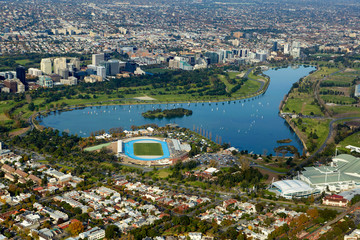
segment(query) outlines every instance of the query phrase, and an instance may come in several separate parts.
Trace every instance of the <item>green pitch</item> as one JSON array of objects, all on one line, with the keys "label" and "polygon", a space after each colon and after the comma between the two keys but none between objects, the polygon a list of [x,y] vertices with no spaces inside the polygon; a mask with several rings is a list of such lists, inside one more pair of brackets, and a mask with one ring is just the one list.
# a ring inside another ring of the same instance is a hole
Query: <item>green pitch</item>
[{"label": "green pitch", "polygon": [[134,155],[139,156],[161,156],[163,155],[163,151],[162,147],[160,143],[135,143],[133,144],[134,150]]}]

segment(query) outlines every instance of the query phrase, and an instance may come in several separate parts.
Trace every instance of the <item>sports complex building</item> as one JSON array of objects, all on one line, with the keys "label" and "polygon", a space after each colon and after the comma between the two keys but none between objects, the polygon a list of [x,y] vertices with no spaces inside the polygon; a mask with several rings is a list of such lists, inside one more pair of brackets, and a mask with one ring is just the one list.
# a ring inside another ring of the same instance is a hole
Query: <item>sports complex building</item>
[{"label": "sports complex building", "polygon": [[305,167],[303,172],[296,177],[296,180],[286,180],[274,182],[270,185],[269,190],[280,196],[290,199],[291,198],[301,198],[319,194],[324,191],[339,192],[357,188],[360,188],[360,159],[348,154],[342,154],[337,156],[333,157],[332,162],[328,165]]},{"label": "sports complex building", "polygon": [[123,158],[124,162],[126,162],[143,165],[167,165],[172,164],[177,161],[186,159],[190,150],[191,150],[190,145],[185,143],[181,144],[179,140],[175,139],[168,139],[145,137],[136,137],[117,141],[117,155]]},{"label": "sports complex building", "polygon": [[328,190],[333,192],[337,192],[360,187],[360,159],[348,154],[340,154],[340,155],[333,157],[332,161],[329,165],[325,165],[316,167],[305,167],[303,172],[298,178],[303,181],[307,183],[312,187],[317,188],[323,191]]},{"label": "sports complex building", "polygon": [[302,181],[298,180],[283,180],[281,181],[273,182],[268,190],[275,193],[279,196],[283,197],[287,199],[298,198],[306,198],[311,196],[314,195],[320,194],[320,191],[311,187],[306,183]]}]

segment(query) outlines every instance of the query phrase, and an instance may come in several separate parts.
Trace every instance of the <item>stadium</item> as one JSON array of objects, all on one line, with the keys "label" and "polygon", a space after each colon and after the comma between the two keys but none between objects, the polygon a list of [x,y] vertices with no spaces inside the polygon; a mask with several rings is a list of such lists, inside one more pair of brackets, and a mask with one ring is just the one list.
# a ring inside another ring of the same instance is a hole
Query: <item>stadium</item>
[{"label": "stadium", "polygon": [[185,159],[190,148],[189,144],[181,144],[179,140],[173,139],[166,139],[146,137],[137,137],[123,140],[118,140],[117,145],[117,155],[122,158],[125,162],[142,165],[167,165],[172,164],[176,161],[181,159]]},{"label": "stadium", "polygon": [[320,194],[320,191],[311,187],[306,183],[302,181],[298,180],[283,180],[281,181],[273,182],[268,190],[275,193],[279,196],[283,197],[287,199],[298,198],[305,198],[309,197],[313,195]]}]

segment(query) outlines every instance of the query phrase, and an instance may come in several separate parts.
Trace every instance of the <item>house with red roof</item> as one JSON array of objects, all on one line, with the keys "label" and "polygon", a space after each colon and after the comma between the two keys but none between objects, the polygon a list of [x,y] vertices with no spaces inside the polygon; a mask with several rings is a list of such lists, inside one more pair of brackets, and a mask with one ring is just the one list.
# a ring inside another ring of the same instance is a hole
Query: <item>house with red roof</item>
[{"label": "house with red roof", "polygon": [[334,206],[346,207],[349,202],[349,201],[342,196],[334,194],[332,195],[323,197],[322,203],[325,205]]}]

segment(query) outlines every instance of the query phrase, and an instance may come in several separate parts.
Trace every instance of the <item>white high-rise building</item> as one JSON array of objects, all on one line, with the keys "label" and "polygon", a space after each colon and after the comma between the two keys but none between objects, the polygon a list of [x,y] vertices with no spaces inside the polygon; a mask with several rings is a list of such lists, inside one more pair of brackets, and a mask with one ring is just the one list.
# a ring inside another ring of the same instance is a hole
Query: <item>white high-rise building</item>
[{"label": "white high-rise building", "polygon": [[104,79],[106,76],[106,68],[103,66],[98,66],[97,69],[97,75],[102,77]]},{"label": "white high-rise building", "polygon": [[284,54],[289,54],[291,49],[290,43],[289,45],[287,42],[284,46]]},{"label": "white high-rise building", "polygon": [[300,48],[301,43],[297,41],[293,41],[292,46],[292,48]]},{"label": "white high-rise building", "polygon": [[93,54],[92,57],[92,65],[98,66],[100,63],[100,62],[105,60],[105,56],[104,53],[100,53],[102,54]]},{"label": "white high-rise building", "polygon": [[301,52],[300,48],[292,48],[291,52],[290,53],[291,56],[293,56],[293,58],[299,58],[300,56],[300,52]]},{"label": "white high-rise building", "polygon": [[40,69],[34,68],[29,68],[28,70],[28,74],[34,76],[41,76],[42,75],[42,71]]},{"label": "white high-rise building", "polygon": [[63,58],[58,58],[54,59],[54,72],[55,74],[59,74],[59,70],[61,69],[65,69],[67,68],[66,59],[67,58],[61,57]]},{"label": "white high-rise building", "polygon": [[44,58],[46,59],[42,59],[40,64],[40,68],[43,73],[46,74],[50,75],[52,72],[52,62],[50,58]]},{"label": "white high-rise building", "polygon": [[80,68],[80,60],[77,58],[73,58],[70,60],[70,64],[71,62],[78,71]]}]

